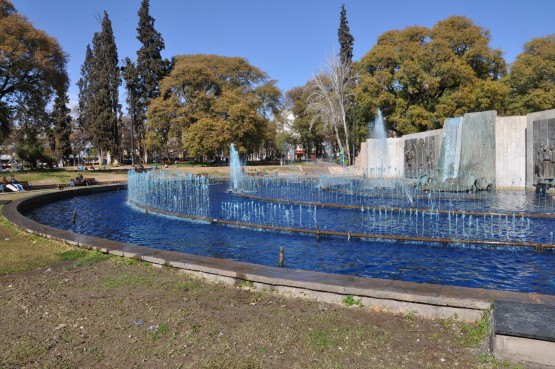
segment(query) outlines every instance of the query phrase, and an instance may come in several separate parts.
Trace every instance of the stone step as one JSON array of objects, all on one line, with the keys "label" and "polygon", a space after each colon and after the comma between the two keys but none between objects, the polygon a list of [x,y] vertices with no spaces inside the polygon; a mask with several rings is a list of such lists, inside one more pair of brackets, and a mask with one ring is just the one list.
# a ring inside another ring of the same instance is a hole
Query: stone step
[{"label": "stone step", "polygon": [[555,368],[555,306],[551,305],[503,301],[494,301],[493,320],[492,350],[497,359],[522,364],[528,368]]}]

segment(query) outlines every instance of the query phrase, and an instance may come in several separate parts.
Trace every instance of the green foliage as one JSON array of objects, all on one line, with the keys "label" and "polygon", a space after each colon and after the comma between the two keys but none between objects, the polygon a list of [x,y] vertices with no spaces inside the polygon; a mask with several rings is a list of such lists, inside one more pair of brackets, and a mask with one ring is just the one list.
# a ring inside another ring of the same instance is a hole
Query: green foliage
[{"label": "green foliage", "polygon": [[84,63],[81,69],[81,78],[78,83],[79,91],[79,110],[80,116],[79,121],[81,128],[89,133],[97,149],[102,152],[108,151],[114,154],[118,152],[119,148],[118,115],[120,110],[118,89],[121,83],[120,72],[118,65],[118,56],[111,22],[106,12],[104,12],[101,28],[101,32],[94,33],[92,44],[92,49],[88,44]]},{"label": "green foliage", "polygon": [[25,127],[18,130],[16,152],[17,156],[22,160],[26,161],[30,164],[32,168],[36,167],[37,163],[47,163],[52,166],[53,158],[46,154],[44,147],[37,139],[37,130],[33,128],[31,130]]},{"label": "green foliage", "polygon": [[147,147],[153,151],[164,152],[168,151],[168,145],[179,140],[192,156],[209,156],[229,151],[229,143],[233,142],[238,150],[243,154],[256,150],[274,134],[269,130],[270,124],[269,116],[278,110],[281,94],[274,81],[268,80],[268,76],[242,58],[234,58],[211,55],[183,55],[175,58],[175,65],[170,75],[162,80],[160,86],[160,97],[153,100],[149,106],[148,116],[150,128],[146,135]]},{"label": "green foliage", "polygon": [[[146,149],[146,133],[147,127],[145,126],[146,114],[150,101],[159,96],[159,81],[168,74],[171,69],[171,64],[168,60],[162,59],[161,52],[165,47],[164,41],[161,35],[154,27],[155,19],[149,14],[149,0],[142,0],[140,8],[138,12],[139,18],[139,23],[137,29],[138,34],[137,38],[142,45],[137,52],[137,62],[135,70],[136,83],[133,85],[134,97],[134,103],[135,127],[137,134],[138,144],[141,154],[144,154]],[[129,88],[129,79],[125,78],[127,82]]]},{"label": "green foliage", "polygon": [[465,333],[461,339],[461,343],[466,347],[477,347],[482,344],[484,340],[489,333],[491,324],[490,319],[492,310],[492,306],[491,306],[483,312],[481,319],[476,322],[471,324],[465,323],[462,324],[462,328]]},{"label": "green foliage", "polygon": [[245,280],[240,283],[240,287],[249,288],[254,288],[254,282],[246,280]]},{"label": "green foliage", "polygon": [[485,353],[487,354],[482,354],[478,356],[479,360],[484,364],[489,366],[487,367],[498,368],[523,369],[526,369],[522,366],[517,364],[512,364],[508,362],[504,361],[502,362],[498,360],[490,353]]},{"label": "green foliage", "polygon": [[355,306],[362,307],[363,305],[361,301],[361,299],[356,300],[352,295],[347,295],[342,301],[345,305],[350,306]]},{"label": "green foliage", "polygon": [[461,115],[470,111],[501,110],[509,89],[497,81],[505,74],[506,65],[500,49],[489,48],[489,32],[465,17],[454,16],[439,22],[430,29],[418,26],[414,26],[399,30],[388,31],[380,36],[377,43],[361,60],[356,67],[359,74],[359,83],[356,90],[356,100],[361,110],[361,120],[366,122],[373,119],[375,110],[379,107],[385,116],[388,128],[400,134],[407,134],[441,127],[446,118]]},{"label": "green foliage", "polygon": [[346,14],[345,6],[342,4],[340,14],[340,25],[338,31],[338,38],[340,46],[340,59],[342,64],[351,65],[352,61],[353,53],[353,48],[354,38],[350,32]]},{"label": "green foliage", "polygon": [[82,249],[73,249],[57,254],[65,261],[71,261],[81,259],[85,257],[89,254],[89,251]]},{"label": "green foliage", "polygon": [[77,266],[80,266],[92,264],[110,259],[111,255],[107,254],[97,251],[90,251],[85,257],[81,258]]},{"label": "green foliage", "polygon": [[524,45],[524,51],[516,57],[516,61],[512,64],[510,73],[503,81],[510,89],[508,100],[507,113],[522,115],[536,111],[546,110],[555,108],[555,35],[550,35],[545,37],[533,39]]},{"label": "green foliage", "polygon": [[329,337],[331,336],[324,330],[320,329],[317,329],[313,331],[312,336],[312,340],[315,346],[322,348],[327,346],[330,345],[334,345],[337,343],[337,339],[333,337]]},{"label": "green foliage", "polygon": [[72,152],[70,141],[70,137],[72,129],[72,119],[70,115],[70,110],[67,106],[69,103],[69,98],[67,94],[67,84],[57,90],[57,94],[54,103],[53,110],[51,116],[53,126],[55,149],[55,153],[58,160],[68,159],[69,156]]},{"label": "green foliage", "polygon": [[308,84],[302,87],[297,87],[287,91],[285,99],[285,104],[287,108],[293,115],[294,119],[292,123],[292,128],[298,134],[294,136],[285,136],[280,138],[282,143],[295,144],[300,144],[306,148],[309,153],[312,147],[316,146],[317,150],[321,152],[322,148],[319,147],[324,140],[333,141],[333,137],[326,134],[322,122],[314,117],[314,115],[307,110],[307,107],[310,94],[310,87]]},{"label": "green foliage", "polygon": [[42,31],[37,29],[23,16],[18,14],[12,3],[8,0],[0,0],[0,143],[8,135],[12,126],[12,121],[16,120],[20,121],[24,120],[38,122],[44,119],[47,106],[57,87],[63,85],[68,79],[65,67],[67,57],[56,40]]}]

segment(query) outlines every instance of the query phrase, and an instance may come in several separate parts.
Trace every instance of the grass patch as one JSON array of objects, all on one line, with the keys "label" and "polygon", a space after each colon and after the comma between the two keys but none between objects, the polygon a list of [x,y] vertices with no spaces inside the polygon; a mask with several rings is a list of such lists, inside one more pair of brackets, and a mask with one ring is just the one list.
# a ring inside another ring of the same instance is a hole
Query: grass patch
[{"label": "grass patch", "polygon": [[254,288],[254,282],[246,280],[244,280],[239,283],[239,287],[244,288]]},{"label": "grass patch", "polygon": [[72,249],[74,250],[69,250],[58,254],[62,259],[64,261],[72,261],[76,260],[81,259],[87,256],[89,252],[87,250],[79,249]]},{"label": "grass patch", "polygon": [[324,330],[320,329],[317,329],[311,334],[312,342],[315,346],[322,348],[330,345],[335,345],[336,343],[336,339],[332,337],[330,337],[328,333]]},{"label": "grass patch", "polygon": [[110,259],[113,256],[97,251],[88,251],[88,255],[84,257],[78,262],[77,266],[80,266],[92,264]]},{"label": "grass patch", "polygon": [[187,278],[185,281],[179,282],[174,286],[180,291],[193,291],[197,290],[201,288],[201,286],[198,282],[191,278]]},{"label": "grass patch", "polygon": [[488,353],[489,354],[485,354],[479,355],[479,360],[484,364],[494,368],[500,368],[521,369],[525,369],[525,367],[516,364],[512,364],[505,361],[503,362],[498,361],[493,355]]},{"label": "grass patch", "polygon": [[150,286],[154,284],[154,279],[150,275],[138,274],[126,273],[122,273],[122,274],[110,276],[103,278],[102,282],[105,287],[110,289],[122,287]]},{"label": "grass patch", "polygon": [[461,339],[461,344],[466,347],[471,348],[477,347],[481,345],[484,341],[490,330],[490,318],[492,310],[491,306],[483,312],[481,319],[474,323],[462,323],[461,327],[464,332],[465,333]]},{"label": "grass patch", "polygon": [[9,349],[5,359],[7,361],[2,363],[8,367],[22,367],[37,360],[40,356],[44,354],[48,351],[48,347],[44,345],[36,343],[34,344],[26,342],[23,342]]},{"label": "grass patch", "polygon": [[0,275],[4,275],[38,268],[58,262],[63,261],[62,253],[72,250],[71,246],[62,243],[58,241],[51,240],[24,232],[18,229],[10,223],[2,216],[0,216],[0,253],[2,256],[0,259]]},{"label": "grass patch", "polygon": [[356,300],[352,295],[348,295],[341,301],[347,306],[354,306],[363,307],[363,303],[362,305],[361,299]]},{"label": "grass patch", "polygon": [[121,265],[133,266],[136,265],[149,265],[150,267],[150,264],[137,259],[125,257],[118,257],[114,259],[116,263],[116,264]]}]

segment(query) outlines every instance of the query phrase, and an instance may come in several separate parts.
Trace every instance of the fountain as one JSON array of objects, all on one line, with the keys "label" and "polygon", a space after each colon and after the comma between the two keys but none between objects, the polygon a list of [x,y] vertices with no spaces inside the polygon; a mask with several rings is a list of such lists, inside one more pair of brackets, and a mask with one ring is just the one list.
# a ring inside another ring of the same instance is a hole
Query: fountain
[{"label": "fountain", "polygon": [[379,167],[380,175],[383,179],[385,173],[385,168],[387,161],[387,145],[386,141],[387,137],[385,126],[382,113],[378,107],[375,120],[373,121],[372,138],[377,140],[377,149],[380,154],[381,152]]},{"label": "fountain", "polygon": [[[441,192],[397,185],[382,186],[381,181],[362,177],[323,175],[319,178],[288,176],[246,177],[239,181],[233,192],[227,192],[227,183],[211,183],[205,176],[187,175],[165,171],[151,171],[141,173],[129,172],[128,191],[79,197],[80,214],[75,223],[67,221],[62,214],[71,214],[76,205],[69,199],[32,210],[28,216],[53,226],[130,243],[147,245],[152,247],[269,265],[276,261],[265,258],[268,248],[287,246],[288,267],[373,277],[554,294],[553,276],[554,256],[553,233],[555,214],[553,195],[539,198],[532,193],[481,193]],[[543,275],[530,285],[529,273]],[[399,255],[414,265],[412,269],[399,259]],[[103,212],[102,208],[110,208],[110,213]]]},{"label": "fountain", "polygon": [[230,148],[230,169],[231,191],[238,191],[243,177],[243,171],[238,151],[235,148],[234,143],[231,143]]}]

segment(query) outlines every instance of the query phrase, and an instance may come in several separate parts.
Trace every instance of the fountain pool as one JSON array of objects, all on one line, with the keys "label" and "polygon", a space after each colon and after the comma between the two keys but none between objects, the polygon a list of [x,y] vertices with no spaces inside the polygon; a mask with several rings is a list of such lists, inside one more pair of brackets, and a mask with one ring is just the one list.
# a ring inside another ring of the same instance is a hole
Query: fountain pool
[{"label": "fountain pool", "polygon": [[[156,248],[272,266],[277,266],[280,245],[285,247],[285,268],[417,282],[555,295],[555,254],[552,248],[555,221],[552,195],[540,197],[525,192],[461,193],[423,192],[411,187],[413,204],[407,198],[406,189],[393,183],[378,186],[369,180],[339,177],[304,178],[300,177],[276,178],[244,178],[240,193],[229,193],[229,183],[212,183],[194,176],[184,177],[165,173],[156,178],[157,194],[148,189],[146,198],[154,203],[128,202],[139,199],[135,182],[155,174],[129,172],[129,191],[106,192],[51,203],[31,210],[26,215],[41,223],[75,232]],[[170,203],[173,207],[167,212],[178,213],[181,217],[159,215],[153,212],[158,203]],[[174,204],[195,200],[194,212],[183,205],[177,212]],[[77,210],[78,214],[75,223],[71,222],[72,213]],[[165,201],[155,200],[163,194]]]}]

